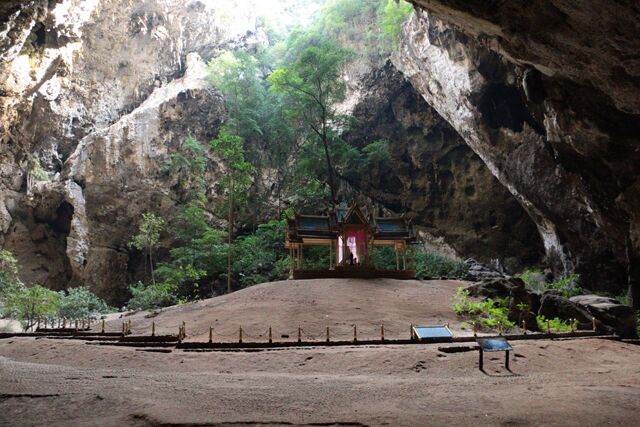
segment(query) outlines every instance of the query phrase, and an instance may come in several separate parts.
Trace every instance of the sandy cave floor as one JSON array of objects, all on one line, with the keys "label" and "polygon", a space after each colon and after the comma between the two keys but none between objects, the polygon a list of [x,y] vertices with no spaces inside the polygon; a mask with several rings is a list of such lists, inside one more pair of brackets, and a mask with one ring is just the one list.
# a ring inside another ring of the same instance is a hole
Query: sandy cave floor
[{"label": "sandy cave floor", "polygon": [[[25,338],[0,339],[0,425],[170,425],[174,424],[261,425],[599,425],[640,425],[640,346],[602,339],[515,341],[510,371],[504,370],[502,353],[485,356],[485,374],[477,369],[478,352],[442,353],[436,345],[290,348],[255,352],[189,352],[153,353],[134,348],[89,345],[81,341]],[[299,325],[311,335],[320,335],[328,325],[345,339],[352,335],[352,324],[357,323],[361,339],[376,337],[378,325],[384,322],[388,338],[407,338],[409,323],[434,324],[449,322],[457,334],[465,333],[450,308],[451,294],[462,283],[453,281],[339,280],[328,279],[269,283],[205,301],[168,308],[151,318],[146,312],[131,315],[133,334],[149,334],[151,321],[155,320],[158,333],[176,333],[179,323],[186,321],[188,340],[207,340],[210,323],[220,335],[216,339],[234,340],[238,325],[257,338],[272,324],[274,331],[295,331]],[[121,319],[108,322],[106,329],[119,330]]]}]

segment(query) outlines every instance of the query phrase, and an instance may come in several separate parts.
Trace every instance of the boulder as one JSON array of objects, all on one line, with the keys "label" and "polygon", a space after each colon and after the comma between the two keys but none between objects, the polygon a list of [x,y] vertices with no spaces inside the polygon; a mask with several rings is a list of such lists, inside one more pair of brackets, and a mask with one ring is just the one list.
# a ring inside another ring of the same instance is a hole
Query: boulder
[{"label": "boulder", "polygon": [[538,314],[544,316],[548,319],[559,318],[565,320],[572,319],[576,319],[578,323],[577,329],[588,330],[592,328],[592,316],[589,311],[580,305],[564,297],[554,290],[551,290],[544,293],[541,299]]},{"label": "boulder", "polygon": [[626,338],[632,338],[637,336],[635,313],[631,307],[621,304],[611,298],[594,295],[581,295],[570,298],[570,302],[585,308],[591,315],[597,319],[597,328],[607,331],[615,333],[621,337]]},{"label": "boulder", "polygon": [[491,267],[481,263],[472,258],[470,258],[464,261],[468,268],[468,271],[465,280],[472,281],[478,281],[486,279],[506,278],[507,276],[499,271]]}]

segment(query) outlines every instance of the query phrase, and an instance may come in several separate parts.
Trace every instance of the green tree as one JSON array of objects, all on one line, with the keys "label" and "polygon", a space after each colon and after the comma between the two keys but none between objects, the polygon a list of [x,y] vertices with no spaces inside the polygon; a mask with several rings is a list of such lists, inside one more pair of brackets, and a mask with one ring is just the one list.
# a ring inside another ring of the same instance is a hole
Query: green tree
[{"label": "green tree", "polygon": [[129,245],[139,250],[146,250],[148,254],[149,259],[152,283],[155,285],[154,269],[153,264],[153,249],[159,244],[160,234],[164,228],[165,221],[161,218],[152,213],[142,213],[143,221],[139,228],[139,233],[133,237]]},{"label": "green tree", "polygon": [[340,127],[345,121],[336,111],[336,104],[344,100],[346,87],[342,74],[349,52],[326,40],[314,40],[312,36],[308,41],[309,45],[303,49],[294,61],[287,65],[277,68],[267,79],[272,84],[271,90],[287,98],[290,104],[289,109],[292,120],[298,121],[308,128],[314,140],[319,142],[323,150],[326,164],[328,184],[333,202],[337,200],[335,170],[332,162],[331,149],[332,137],[335,133],[336,127]]},{"label": "green tree", "polygon": [[6,314],[21,321],[24,329],[28,330],[32,328],[38,319],[43,318],[52,318],[57,314],[60,301],[60,295],[56,292],[48,289],[36,284],[30,287],[22,287],[7,296],[4,305],[4,310]]},{"label": "green tree", "polygon": [[384,34],[391,40],[394,45],[397,45],[400,36],[402,25],[413,11],[413,6],[409,3],[403,0],[382,0],[378,13],[381,28]]},{"label": "green tree", "polygon": [[71,288],[66,291],[60,291],[60,300],[58,312],[59,316],[71,319],[81,319],[109,312],[111,309],[103,300],[90,291],[87,287],[81,286],[82,287]]},{"label": "green tree", "polygon": [[19,265],[17,260],[11,251],[5,250],[0,250],[0,299],[1,301],[4,294],[12,292],[17,287],[22,285],[22,284],[18,276],[19,269]]},{"label": "green tree", "polygon": [[227,292],[231,292],[232,270],[232,239],[235,210],[244,203],[246,202],[246,193],[252,183],[252,177],[255,170],[253,166],[245,160],[244,151],[242,140],[239,136],[231,133],[223,126],[217,138],[210,142],[211,149],[219,156],[224,163],[227,169],[225,174],[219,183],[226,193],[226,200],[228,207],[228,237],[227,260]]}]

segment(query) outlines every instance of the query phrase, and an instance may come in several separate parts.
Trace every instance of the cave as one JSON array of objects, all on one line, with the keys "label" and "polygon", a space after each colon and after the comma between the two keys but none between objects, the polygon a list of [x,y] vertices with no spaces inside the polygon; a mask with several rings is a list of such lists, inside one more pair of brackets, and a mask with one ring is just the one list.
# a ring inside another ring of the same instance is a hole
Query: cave
[{"label": "cave", "polygon": [[73,218],[74,209],[72,205],[66,201],[63,201],[56,209],[54,218],[50,225],[53,231],[65,238],[68,236],[71,230],[71,222]]}]

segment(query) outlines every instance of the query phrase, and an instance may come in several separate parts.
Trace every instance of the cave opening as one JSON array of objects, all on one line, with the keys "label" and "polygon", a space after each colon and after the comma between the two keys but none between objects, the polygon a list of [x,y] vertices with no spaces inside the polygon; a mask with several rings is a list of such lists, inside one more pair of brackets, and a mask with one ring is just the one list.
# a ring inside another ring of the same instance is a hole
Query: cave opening
[{"label": "cave opening", "polygon": [[74,213],[74,209],[72,205],[66,201],[64,201],[57,207],[54,218],[50,224],[52,230],[58,234],[66,238],[69,234],[71,230],[71,223]]}]

